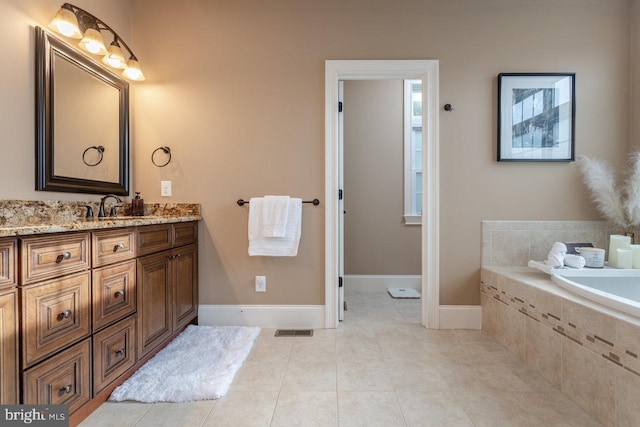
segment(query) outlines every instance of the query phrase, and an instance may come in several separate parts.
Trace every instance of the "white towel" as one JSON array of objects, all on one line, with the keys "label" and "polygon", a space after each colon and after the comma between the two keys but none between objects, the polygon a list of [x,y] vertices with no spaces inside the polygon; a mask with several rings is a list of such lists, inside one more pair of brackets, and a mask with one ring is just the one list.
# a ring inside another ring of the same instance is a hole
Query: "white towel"
[{"label": "white towel", "polygon": [[263,229],[263,237],[285,237],[286,225],[287,226],[290,197],[288,196],[276,196],[268,195],[264,197],[262,209]]},{"label": "white towel", "polygon": [[250,204],[248,229],[249,247],[248,252],[250,256],[296,256],[301,235],[302,204],[302,200],[298,198],[291,198],[289,202],[289,207],[287,223],[284,237],[265,237],[263,231],[263,198],[250,198]]},{"label": "white towel", "polygon": [[568,254],[567,254],[564,259],[564,264],[567,266],[574,268],[580,269],[586,266],[586,261],[584,257],[578,255]]},{"label": "white towel", "polygon": [[561,268],[564,264],[564,260],[567,252],[567,248],[565,244],[560,242],[555,242],[552,247],[547,259],[546,264],[553,268]]}]

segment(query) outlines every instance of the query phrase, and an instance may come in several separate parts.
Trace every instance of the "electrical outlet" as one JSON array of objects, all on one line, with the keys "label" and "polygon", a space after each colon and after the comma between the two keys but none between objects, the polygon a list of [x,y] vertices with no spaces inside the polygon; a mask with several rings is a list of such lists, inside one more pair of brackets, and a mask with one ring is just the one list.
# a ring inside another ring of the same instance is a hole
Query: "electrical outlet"
[{"label": "electrical outlet", "polygon": [[161,196],[164,197],[168,197],[172,196],[172,182],[170,181],[161,181]]},{"label": "electrical outlet", "polygon": [[255,276],[255,291],[258,292],[266,292],[266,276]]}]

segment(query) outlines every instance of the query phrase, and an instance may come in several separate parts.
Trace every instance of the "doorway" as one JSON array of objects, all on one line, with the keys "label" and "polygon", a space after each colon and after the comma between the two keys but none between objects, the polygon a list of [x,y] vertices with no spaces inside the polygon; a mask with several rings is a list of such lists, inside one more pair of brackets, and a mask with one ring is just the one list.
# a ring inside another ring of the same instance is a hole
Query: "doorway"
[{"label": "doorway", "polygon": [[398,61],[325,61],[325,184],[326,202],[325,225],[325,327],[334,328],[338,327],[341,289],[343,242],[342,224],[344,208],[342,197],[342,164],[343,156],[339,139],[341,122],[339,114],[340,80],[418,79],[422,81],[423,107],[422,116],[423,165],[422,184],[423,191],[422,206],[422,256],[421,260],[422,272],[422,324],[428,328],[438,328],[439,284],[438,258],[439,236],[439,221],[438,168],[439,164],[438,109],[438,61],[432,60]]}]

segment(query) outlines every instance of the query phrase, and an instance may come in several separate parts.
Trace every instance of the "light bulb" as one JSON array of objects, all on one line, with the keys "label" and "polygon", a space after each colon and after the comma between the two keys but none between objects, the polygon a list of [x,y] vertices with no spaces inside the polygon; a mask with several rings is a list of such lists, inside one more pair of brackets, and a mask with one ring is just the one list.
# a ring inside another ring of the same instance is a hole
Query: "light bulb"
[{"label": "light bulb", "polygon": [[59,9],[54,18],[49,24],[48,26],[55,31],[67,37],[81,39],[83,35],[79,28],[78,20],[73,10],[63,5],[61,9]]},{"label": "light bulb", "polygon": [[142,81],[146,79],[143,73],[137,60],[134,56],[127,61],[127,68],[123,71],[122,75],[127,78],[134,81]]},{"label": "light bulb", "polygon": [[107,55],[104,56],[102,62],[114,68],[122,69],[126,69],[126,64],[122,50],[116,40],[114,40],[109,47]]},{"label": "light bulb", "polygon": [[83,38],[78,45],[83,49],[89,52],[94,54],[105,55],[107,54],[107,50],[104,45],[104,40],[103,42],[102,36],[99,30],[92,28],[88,28],[85,33]]}]

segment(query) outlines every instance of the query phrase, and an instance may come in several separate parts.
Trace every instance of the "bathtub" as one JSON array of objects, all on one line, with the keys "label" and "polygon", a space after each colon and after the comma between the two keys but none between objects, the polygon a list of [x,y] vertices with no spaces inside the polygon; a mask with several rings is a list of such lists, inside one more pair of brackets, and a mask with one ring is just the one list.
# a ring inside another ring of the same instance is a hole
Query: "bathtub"
[{"label": "bathtub", "polygon": [[607,268],[603,269],[557,270],[551,277],[552,281],[557,285],[577,295],[633,316],[640,317],[640,270],[630,270]]}]

